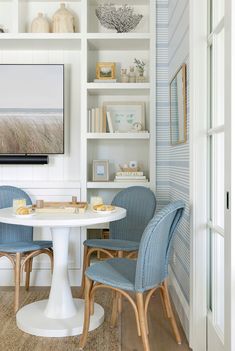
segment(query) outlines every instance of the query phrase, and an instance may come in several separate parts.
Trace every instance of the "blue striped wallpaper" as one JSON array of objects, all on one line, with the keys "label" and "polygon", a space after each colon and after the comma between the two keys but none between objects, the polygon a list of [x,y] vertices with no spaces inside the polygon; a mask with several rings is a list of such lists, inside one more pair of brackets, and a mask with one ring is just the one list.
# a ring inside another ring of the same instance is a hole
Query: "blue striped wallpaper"
[{"label": "blue striped wallpaper", "polygon": [[189,144],[188,139],[189,133],[189,102],[188,97],[189,79],[187,70],[187,112],[188,116],[187,121],[187,143],[174,146],[170,146],[169,103],[169,82],[183,62],[188,66],[189,62],[189,0],[157,0],[157,106],[157,119],[156,123],[157,133],[156,152],[157,174],[157,189],[158,209],[170,201],[181,199],[185,201],[186,205],[186,209],[184,217],[179,228],[173,245],[171,267],[186,299],[189,303],[190,241],[189,185]]}]

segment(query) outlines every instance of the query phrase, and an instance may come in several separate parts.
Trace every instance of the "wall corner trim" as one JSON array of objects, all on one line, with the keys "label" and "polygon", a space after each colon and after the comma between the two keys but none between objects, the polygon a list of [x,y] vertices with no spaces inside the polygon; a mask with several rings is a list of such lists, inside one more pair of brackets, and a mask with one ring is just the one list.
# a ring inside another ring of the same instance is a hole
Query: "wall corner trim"
[{"label": "wall corner trim", "polygon": [[[188,303],[178,283],[174,273],[170,266],[169,267],[169,284],[171,296],[172,299],[174,303],[175,308],[178,314],[180,321],[185,333],[187,340],[189,340],[189,325],[190,317],[189,319],[190,312],[190,308]],[[174,291],[174,294],[171,293],[172,287]],[[174,295],[176,294],[177,298],[177,302]]]}]

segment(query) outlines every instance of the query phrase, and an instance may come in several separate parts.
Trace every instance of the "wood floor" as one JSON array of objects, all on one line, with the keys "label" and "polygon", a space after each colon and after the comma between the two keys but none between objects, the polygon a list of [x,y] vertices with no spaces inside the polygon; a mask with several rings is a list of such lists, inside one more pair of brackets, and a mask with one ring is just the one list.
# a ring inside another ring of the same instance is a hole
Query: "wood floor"
[{"label": "wood floor", "polygon": [[[182,339],[182,344],[180,345],[177,344],[173,336],[169,322],[165,319],[162,308],[159,293],[152,297],[149,307],[149,317],[148,319],[150,332],[149,336],[150,344],[151,351],[186,351],[190,350],[189,346],[179,321],[177,317],[178,326],[180,327],[180,331]],[[132,308],[128,302],[124,300],[123,304],[122,323],[122,351],[143,351],[141,340],[137,334],[135,320]]]},{"label": "wood floor", "polygon": [[[149,307],[149,322],[150,336],[149,334],[151,351],[188,351],[190,350],[186,339],[181,327],[180,328],[182,339],[182,345],[177,345],[172,333],[171,328],[169,322],[165,319],[162,308],[161,304],[160,297],[158,293],[152,297]],[[137,334],[136,328],[136,324],[132,308],[127,300],[123,299],[123,310],[121,320],[121,341],[122,339],[121,351],[143,351],[141,339]],[[46,288],[33,288],[29,289],[31,290],[44,291],[48,293],[50,289]],[[1,291],[12,291],[12,288],[1,288]],[[76,288],[73,291],[73,295],[76,297],[79,292]],[[48,348],[51,340],[47,339],[47,346]],[[52,344],[50,350],[57,351],[53,349],[53,345]],[[97,349],[93,351],[103,351]],[[35,350],[36,345],[34,345]],[[178,324],[180,326],[179,321]]]}]

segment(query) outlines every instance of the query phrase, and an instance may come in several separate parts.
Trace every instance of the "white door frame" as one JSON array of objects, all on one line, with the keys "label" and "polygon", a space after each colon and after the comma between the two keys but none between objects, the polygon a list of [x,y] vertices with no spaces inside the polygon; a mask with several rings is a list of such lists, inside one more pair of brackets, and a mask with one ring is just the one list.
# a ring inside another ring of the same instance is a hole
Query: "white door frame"
[{"label": "white door frame", "polygon": [[207,273],[205,269],[207,265],[207,229],[206,225],[202,226],[201,223],[207,223],[207,123],[207,31],[208,20],[207,13],[207,1],[203,0],[190,0],[190,7],[190,89],[190,193],[191,215],[191,248],[190,279],[190,347],[196,351],[206,351],[206,333],[207,311]]},{"label": "white door frame", "polygon": [[235,5],[234,0],[225,0],[225,68],[226,66],[225,75],[225,127],[225,150],[228,150],[225,154],[225,166],[228,171],[225,177],[225,188],[229,195],[229,205],[225,213],[225,286],[225,350],[235,351],[235,212],[234,208],[235,190],[235,41]]},{"label": "white door frame", "polygon": [[[207,345],[207,273],[205,267],[207,267],[207,226],[200,223],[207,223],[207,136],[207,30],[207,0],[190,0],[190,7],[190,178],[191,228],[191,253],[190,286],[190,346],[195,351],[206,351]],[[235,74],[235,0],[225,0],[226,7],[225,12],[225,53],[226,57],[225,94],[225,122],[228,127],[225,133],[225,141],[227,150],[231,150],[232,157],[230,161],[230,153],[226,154],[226,169],[229,170],[231,161],[231,170],[225,180],[226,191],[230,192],[230,198],[235,200]],[[231,203],[230,208],[225,215],[227,218],[225,228],[226,235],[225,240],[225,279],[226,283],[225,298],[225,333],[224,338],[226,351],[235,351],[235,231],[235,214],[234,207],[232,207],[233,215],[231,213]]]}]

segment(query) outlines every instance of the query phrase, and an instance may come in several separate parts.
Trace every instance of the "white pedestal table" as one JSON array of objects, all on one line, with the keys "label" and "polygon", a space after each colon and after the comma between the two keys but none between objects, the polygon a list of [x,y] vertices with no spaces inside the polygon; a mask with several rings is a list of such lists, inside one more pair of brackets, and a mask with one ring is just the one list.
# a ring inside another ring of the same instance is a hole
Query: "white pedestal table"
[{"label": "white pedestal table", "polygon": [[[104,214],[98,214],[89,209],[83,214],[73,214],[67,213],[59,214],[39,213],[27,218],[19,218],[14,215],[12,208],[0,209],[0,222],[4,223],[28,226],[37,227],[49,227],[51,230],[53,243],[54,257],[54,268],[50,292],[49,299],[35,302],[22,307],[17,313],[16,318],[17,326],[23,331],[32,335],[48,337],[62,337],[82,334],[83,326],[84,300],[80,299],[73,299],[68,274],[68,249],[70,228],[105,223],[122,219],[126,216],[126,210],[122,208],[117,207],[115,212]],[[93,330],[103,323],[104,317],[104,309],[99,305],[95,303],[94,315],[91,317],[90,330]]]}]

